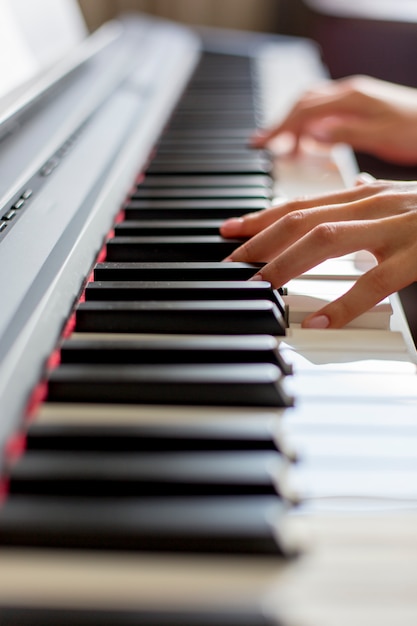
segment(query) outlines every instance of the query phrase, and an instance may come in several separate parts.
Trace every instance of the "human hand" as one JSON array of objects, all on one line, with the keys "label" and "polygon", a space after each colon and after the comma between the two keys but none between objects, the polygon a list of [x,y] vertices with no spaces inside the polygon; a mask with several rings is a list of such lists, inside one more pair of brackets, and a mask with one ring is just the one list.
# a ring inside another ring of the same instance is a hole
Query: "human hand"
[{"label": "human hand", "polygon": [[251,142],[254,147],[262,148],[274,138],[289,133],[295,138],[295,151],[303,137],[309,137],[326,144],[347,143],[355,150],[368,153],[388,161],[403,165],[417,164],[417,89],[403,86],[365,76],[355,76],[334,81],[327,81],[304,94],[281,123],[267,130],[259,131],[252,136]]},{"label": "human hand", "polygon": [[417,182],[380,181],[364,182],[350,189],[306,199],[296,200],[239,218],[228,219],[219,230],[224,237],[251,238],[233,252],[227,260],[245,262],[263,262],[267,264],[250,280],[267,280],[275,287],[279,287],[325,260],[362,250],[370,251],[376,259],[377,265],[361,276],[347,293],[306,318],[301,325],[306,328],[340,328],[375,305],[389,295],[417,280]]}]

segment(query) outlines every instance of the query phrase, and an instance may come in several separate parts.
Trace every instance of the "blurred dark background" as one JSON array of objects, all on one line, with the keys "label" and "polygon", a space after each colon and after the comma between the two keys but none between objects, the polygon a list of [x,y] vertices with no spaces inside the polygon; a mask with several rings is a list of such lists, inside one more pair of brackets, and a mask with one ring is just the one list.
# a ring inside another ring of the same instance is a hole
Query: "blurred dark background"
[{"label": "blurred dark background", "polygon": [[417,87],[416,57],[417,49],[417,0],[78,0],[90,30],[94,30],[102,23],[125,11],[140,11],[180,21],[184,23],[304,36],[313,38],[321,45],[325,61],[333,78],[354,73],[365,73]]}]

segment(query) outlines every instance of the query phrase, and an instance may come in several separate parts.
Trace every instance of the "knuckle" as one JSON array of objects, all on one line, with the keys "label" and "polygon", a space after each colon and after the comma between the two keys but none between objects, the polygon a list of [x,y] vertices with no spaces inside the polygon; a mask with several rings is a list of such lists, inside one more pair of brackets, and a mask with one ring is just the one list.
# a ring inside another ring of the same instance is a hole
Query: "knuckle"
[{"label": "knuckle", "polygon": [[390,293],[391,289],[390,285],[391,283],[391,279],[380,265],[379,265],[374,268],[370,277],[372,281],[372,291],[375,295],[377,300],[379,301],[385,297]]},{"label": "knuckle", "polygon": [[330,248],[334,246],[337,239],[337,229],[336,225],[329,223],[323,223],[314,227],[311,232],[311,235],[315,243],[315,245],[326,248]]},{"label": "knuckle", "polygon": [[287,232],[291,233],[295,233],[299,232],[305,219],[305,213],[300,208],[296,208],[283,217],[281,222],[283,227]]}]

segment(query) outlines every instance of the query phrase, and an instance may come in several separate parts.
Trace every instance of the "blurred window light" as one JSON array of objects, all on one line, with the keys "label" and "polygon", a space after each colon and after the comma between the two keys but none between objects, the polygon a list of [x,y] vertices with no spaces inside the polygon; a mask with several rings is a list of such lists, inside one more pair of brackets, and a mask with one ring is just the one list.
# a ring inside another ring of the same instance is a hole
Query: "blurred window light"
[{"label": "blurred window light", "polygon": [[73,0],[0,0],[0,98],[18,86],[46,69],[61,58],[87,35],[87,31],[78,4]]}]

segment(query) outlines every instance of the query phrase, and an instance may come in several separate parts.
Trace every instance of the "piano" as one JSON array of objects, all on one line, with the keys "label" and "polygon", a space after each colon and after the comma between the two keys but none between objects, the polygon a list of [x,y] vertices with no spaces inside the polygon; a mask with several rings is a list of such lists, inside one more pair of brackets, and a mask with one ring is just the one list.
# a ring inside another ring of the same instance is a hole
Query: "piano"
[{"label": "piano", "polygon": [[328,262],[274,291],[268,283],[246,282],[258,265],[221,262],[239,242],[221,240],[217,229],[224,218],[264,208],[283,199],[352,184],[357,169],[351,151],[342,145],[328,152],[312,147],[296,158],[246,148],[250,130],[283,114],[301,91],[326,74],[314,43],[290,37],[189,28],[147,16],[128,15],[101,28],[0,102],[0,264],[3,269],[0,314],[0,626],[88,625],[197,626],[303,626],[416,624],[417,537],[416,528],[417,393],[415,350],[404,300],[397,294],[342,330],[304,330],[299,326],[304,313],[344,290],[373,261],[364,253]]}]

